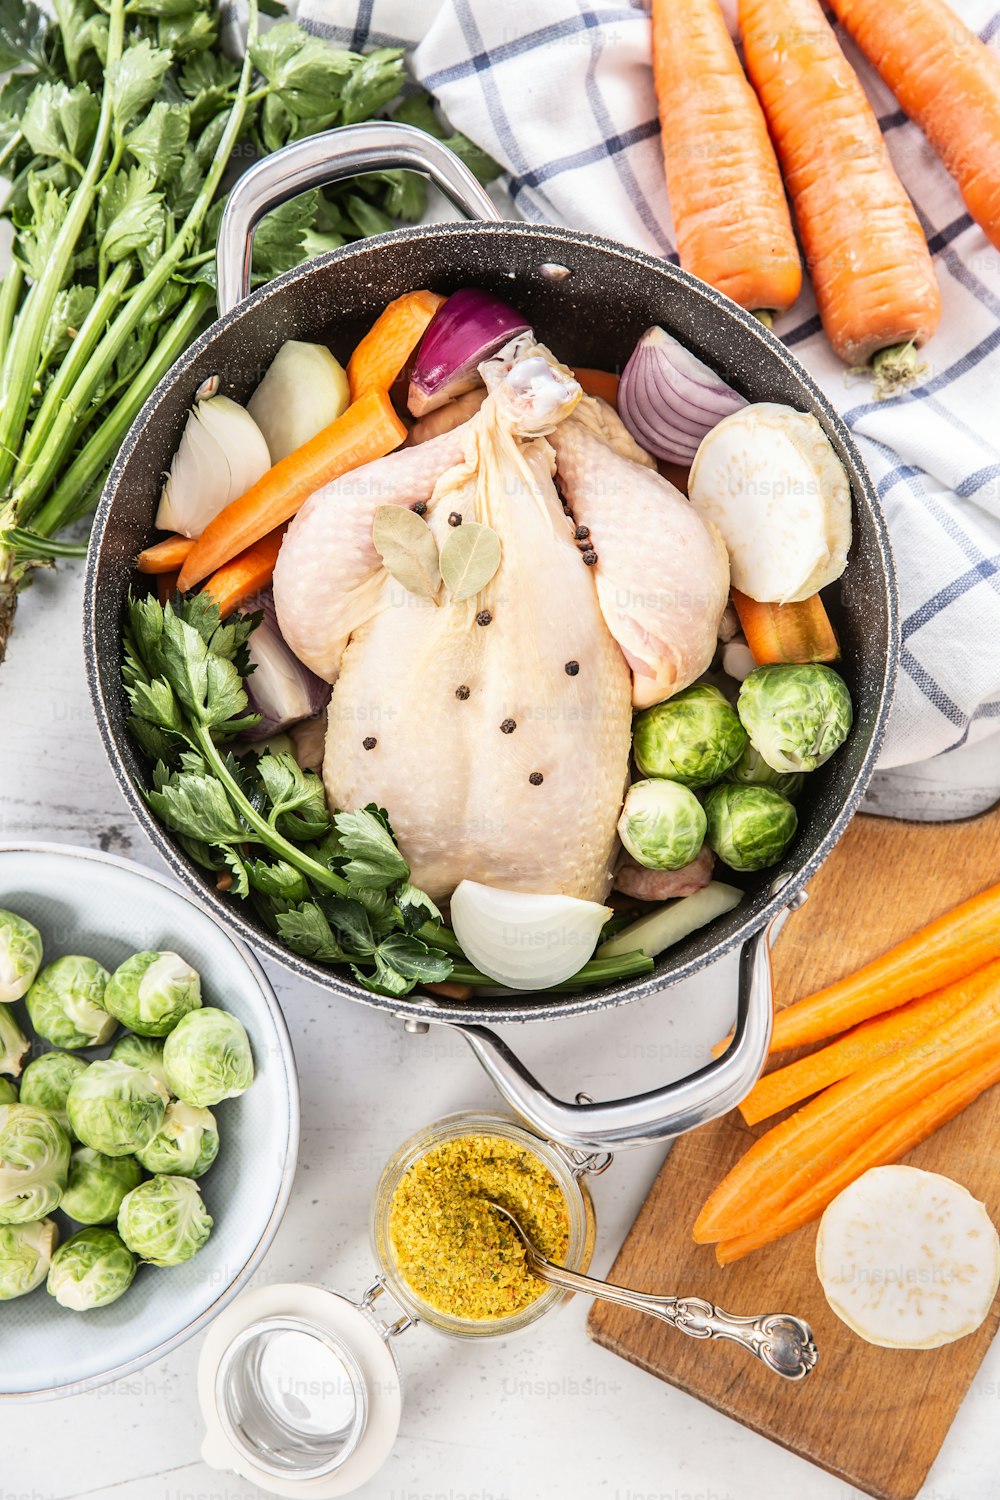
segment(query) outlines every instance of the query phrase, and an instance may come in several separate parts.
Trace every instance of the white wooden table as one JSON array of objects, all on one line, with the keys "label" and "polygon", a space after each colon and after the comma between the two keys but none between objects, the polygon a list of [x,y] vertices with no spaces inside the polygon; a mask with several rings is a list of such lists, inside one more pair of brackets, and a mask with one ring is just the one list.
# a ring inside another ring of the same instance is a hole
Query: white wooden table
[{"label": "white wooden table", "polygon": [[[418,1327],[399,1340],[407,1401],[396,1451],[387,1468],[360,1493],[362,1500],[780,1500],[850,1500],[857,1492],[589,1343],[585,1331],[586,1306],[577,1299],[516,1340],[462,1345]],[[257,1280],[311,1280],[358,1295],[374,1270],[368,1239],[368,1205],[382,1163],[410,1132],[442,1113],[467,1104],[492,1105],[496,1098],[462,1041],[446,1036],[407,1037],[379,1013],[337,1002],[269,964],[298,1056],[302,1091],[302,1146],[290,1208]],[[122,801],[100,746],[84,683],[79,618],[81,579],[79,571],[41,579],[25,598],[10,657],[0,672],[0,839],[28,836],[98,846],[156,867],[160,863]],[[166,1360],[120,1384],[60,1402],[0,1410],[0,1500],[63,1500],[86,1496],[123,1500],[258,1500],[262,1492],[199,1462],[201,1432],[193,1379],[201,1340],[196,1338]],[[663,1082],[700,1064],[706,1042],[720,1035],[733,1003],[736,965],[727,962],[654,1002],[587,1019],[519,1028],[517,1046],[553,1087],[569,1096],[580,1087],[606,1097]],[[1000,1340],[988,1356],[927,1484],[922,1500],[997,1500],[996,1430],[1000,1416]],[[661,1161],[660,1151],[625,1153],[593,1187],[600,1227],[595,1273],[606,1271]],[[731,1351],[708,1349],[704,1357],[733,1358]]]}]

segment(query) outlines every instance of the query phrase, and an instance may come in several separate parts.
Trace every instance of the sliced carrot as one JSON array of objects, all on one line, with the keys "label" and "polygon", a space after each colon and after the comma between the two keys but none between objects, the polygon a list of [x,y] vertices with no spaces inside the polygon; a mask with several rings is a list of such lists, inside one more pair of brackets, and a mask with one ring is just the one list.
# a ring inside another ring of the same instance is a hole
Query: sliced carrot
[{"label": "sliced carrot", "polygon": [[738,1106],[747,1124],[754,1125],[813,1095],[875,1061],[889,1056],[952,1014],[955,1002],[950,986],[859,1025],[829,1045],[765,1075]]},{"label": "sliced carrot", "polygon": [[400,373],[444,298],[427,290],[419,290],[404,295],[389,303],[368,333],[355,348],[347,367],[352,403],[371,391],[387,391]]},{"label": "sliced carrot", "polygon": [[178,587],[185,592],[295,515],[312,493],[345,473],[381,457],[396,448],[406,438],[407,430],[396,414],[385,391],[371,391],[352,403],[340,417],[275,465],[243,495],[230,503],[210,522],[196,542],[181,569]]},{"label": "sliced carrot", "polygon": [[176,533],[140,551],[136,560],[136,567],[139,572],[153,575],[163,573],[177,572],[184,563],[194,544],[194,539]]},{"label": "sliced carrot", "polygon": [[796,300],[801,287],[801,263],[773,145],[760,106],[744,74],[717,0],[652,0],[653,73],[660,118],[664,164],[681,265],[749,310],[784,311]]},{"label": "sliced carrot", "polygon": [[619,376],[614,373],[599,369],[580,367],[573,370],[574,376],[586,394],[592,397],[603,399],[617,411],[617,402],[619,382]]},{"label": "sliced carrot", "polygon": [[161,572],[156,575],[158,601],[162,605],[172,598],[177,589],[178,572]]},{"label": "sliced carrot", "polygon": [[[851,366],[862,366],[879,351],[893,349],[903,372],[911,348],[930,339],[940,319],[941,301],[932,261],[917,215],[893,167],[875,115],[817,0],[739,0],[739,22],[747,71],[760,100],[781,165],[827,338],[838,356]],[[891,369],[883,359],[879,373]]]},{"label": "sliced carrot", "polygon": [[718,1241],[751,1232],[769,1221],[841,1163],[872,1134],[937,1088],[997,1057],[1000,1050],[1000,960],[951,987],[955,1010],[949,1017],[892,1054],[865,1067],[825,1091],[757,1139],[709,1197],[692,1231],[697,1242]]},{"label": "sliced carrot", "polygon": [[906,114],[919,125],[959,187],[969,212],[1000,249],[1000,56],[969,29],[945,0],[831,0],[833,11],[892,90]]},{"label": "sliced carrot", "polygon": [[286,528],[283,524],[225,564],[208,579],[202,591],[214,597],[223,620],[237,608],[270,584]]},{"label": "sliced carrot", "polygon": [[772,1052],[822,1040],[854,1025],[967,976],[980,967],[1000,957],[1000,885],[994,885],[939,917],[859,970],[779,1011],[775,1018],[771,1048]]},{"label": "sliced carrot", "polygon": [[838,1194],[869,1169],[896,1162],[970,1105],[986,1090],[1000,1083],[1000,1058],[995,1055],[976,1067],[961,1073],[896,1116],[874,1133],[836,1167],[813,1184],[807,1191],[755,1228],[720,1241],[716,1246],[716,1257],[721,1265],[729,1264],[818,1218]]},{"label": "sliced carrot", "polygon": [[827,662],[840,658],[839,643],[822,601],[818,594],[800,602],[782,605],[761,603],[733,589],[732,601],[752,655],[757,664]]}]

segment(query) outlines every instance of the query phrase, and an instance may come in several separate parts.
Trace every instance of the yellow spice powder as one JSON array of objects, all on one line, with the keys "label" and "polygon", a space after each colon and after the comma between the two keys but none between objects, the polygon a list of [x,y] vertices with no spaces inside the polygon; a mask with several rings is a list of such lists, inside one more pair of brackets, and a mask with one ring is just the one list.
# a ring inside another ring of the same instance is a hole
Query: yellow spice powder
[{"label": "yellow spice powder", "polygon": [[540,1297],[546,1286],[526,1270],[524,1249],[511,1226],[479,1199],[493,1198],[517,1217],[536,1248],[546,1257],[560,1263],[567,1251],[569,1220],[564,1196],[554,1177],[539,1158],[515,1142],[499,1136],[469,1136],[440,1143],[413,1164],[401,1178],[390,1203],[389,1232],[397,1270],[419,1298],[442,1313],[467,1319],[486,1320],[509,1317]]}]

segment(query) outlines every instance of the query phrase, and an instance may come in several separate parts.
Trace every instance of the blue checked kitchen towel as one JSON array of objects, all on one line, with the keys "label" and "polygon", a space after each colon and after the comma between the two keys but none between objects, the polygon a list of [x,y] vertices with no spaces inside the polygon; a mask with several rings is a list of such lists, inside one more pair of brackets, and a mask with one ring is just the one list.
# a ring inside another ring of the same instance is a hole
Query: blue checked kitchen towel
[{"label": "blue checked kitchen towel", "polygon": [[[824,341],[809,290],[775,328],[818,380],[853,430],[876,483],[891,531],[900,584],[903,646],[899,691],[881,761],[883,768],[924,760],[1000,730],[1000,255],[966,213],[957,189],[915,126],[846,36],[841,38],[882,124],[895,165],[917,207],[935,258],[944,304],[940,330],[926,353],[931,368],[916,390],[876,403],[866,382],[847,375]],[[339,47],[405,45],[416,77],[436,96],[451,123],[501,162],[516,209],[526,219],[560,223],[605,235],[675,259],[671,217],[664,186],[651,72],[648,5],[639,0],[366,0],[298,0],[298,21]],[[950,0],[961,17],[992,45],[1000,44],[1000,13],[990,0]]]}]

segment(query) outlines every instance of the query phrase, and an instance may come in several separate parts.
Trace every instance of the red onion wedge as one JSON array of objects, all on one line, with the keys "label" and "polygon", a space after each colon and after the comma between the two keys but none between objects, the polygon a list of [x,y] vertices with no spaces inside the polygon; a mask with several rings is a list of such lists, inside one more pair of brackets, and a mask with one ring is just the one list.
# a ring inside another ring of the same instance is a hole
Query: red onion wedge
[{"label": "red onion wedge", "polygon": [[634,438],[655,457],[678,464],[690,465],[704,436],[725,417],[748,404],[713,371],[661,327],[655,325],[645,332],[630,356],[621,378],[618,401],[620,415]]},{"label": "red onion wedge", "polygon": [[244,680],[250,711],[262,715],[260,723],[243,735],[248,741],[265,739],[323,711],[330,698],[331,687],[302,664],[284,640],[278,624],[271,591],[261,597],[264,618],[250,636],[248,643],[250,659],[255,668]]},{"label": "red onion wedge", "polygon": [[414,417],[420,417],[479,384],[478,366],[518,335],[531,327],[516,310],[490,293],[474,288],[463,288],[450,295],[433,317],[422,339],[411,375],[407,406]]}]

